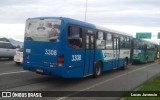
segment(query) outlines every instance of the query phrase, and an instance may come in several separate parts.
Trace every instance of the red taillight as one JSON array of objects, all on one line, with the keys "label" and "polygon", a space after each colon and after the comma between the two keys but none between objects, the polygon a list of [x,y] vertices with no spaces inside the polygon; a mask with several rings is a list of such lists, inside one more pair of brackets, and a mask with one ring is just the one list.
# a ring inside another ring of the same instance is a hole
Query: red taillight
[{"label": "red taillight", "polygon": [[64,64],[64,56],[59,56],[58,59],[58,66],[63,66]]}]

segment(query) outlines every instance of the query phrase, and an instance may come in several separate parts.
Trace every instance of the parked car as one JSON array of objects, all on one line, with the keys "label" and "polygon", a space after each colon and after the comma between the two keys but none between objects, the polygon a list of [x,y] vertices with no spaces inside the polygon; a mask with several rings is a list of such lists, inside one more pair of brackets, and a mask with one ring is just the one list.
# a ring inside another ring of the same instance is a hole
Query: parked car
[{"label": "parked car", "polygon": [[16,48],[9,42],[0,41],[0,58],[6,58],[13,59],[15,54],[16,54]]},{"label": "parked car", "polygon": [[16,55],[14,56],[14,60],[17,65],[21,65],[23,61],[23,48],[20,49],[16,51]]}]

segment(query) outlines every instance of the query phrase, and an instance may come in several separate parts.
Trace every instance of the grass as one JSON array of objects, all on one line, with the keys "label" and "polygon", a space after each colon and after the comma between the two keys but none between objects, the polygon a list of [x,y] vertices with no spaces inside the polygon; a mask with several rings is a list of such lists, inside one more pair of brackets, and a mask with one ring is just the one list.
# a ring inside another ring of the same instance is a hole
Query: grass
[{"label": "grass", "polygon": [[[153,79],[148,81],[141,87],[136,91],[159,91],[160,93],[160,75],[158,76]],[[160,100],[160,97],[125,97],[124,100]]]}]

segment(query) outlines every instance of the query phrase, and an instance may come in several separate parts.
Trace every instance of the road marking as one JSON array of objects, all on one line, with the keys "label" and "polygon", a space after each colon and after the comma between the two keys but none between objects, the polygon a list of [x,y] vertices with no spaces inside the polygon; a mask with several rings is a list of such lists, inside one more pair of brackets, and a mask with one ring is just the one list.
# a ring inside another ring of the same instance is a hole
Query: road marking
[{"label": "road marking", "polygon": [[66,95],[66,97],[62,97],[55,100],[63,100],[69,97],[70,96],[77,94],[82,91],[85,91],[95,87],[103,84],[110,81],[118,78],[122,76],[124,76],[128,74],[132,73],[139,70],[146,68],[150,66],[152,66],[158,63],[153,63],[153,64],[139,68],[136,69],[131,71],[117,76],[106,80],[102,82],[100,82],[91,86],[87,88],[85,88],[81,90],[78,91],[80,92],[71,93],[73,94]]},{"label": "road marking", "polygon": [[14,74],[19,73],[23,73],[28,72],[30,71],[19,71],[17,72],[11,72],[5,73],[1,73],[0,76],[5,75]]},{"label": "road marking", "polygon": [[3,63],[6,64],[13,64],[15,62],[9,62],[7,63]]}]

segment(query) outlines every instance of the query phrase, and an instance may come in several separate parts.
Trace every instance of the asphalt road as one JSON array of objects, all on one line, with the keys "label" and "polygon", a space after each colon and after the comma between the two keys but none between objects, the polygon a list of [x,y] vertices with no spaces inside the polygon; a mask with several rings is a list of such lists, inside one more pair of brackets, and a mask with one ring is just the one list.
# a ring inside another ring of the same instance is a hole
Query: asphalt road
[{"label": "asphalt road", "polygon": [[[130,65],[128,69],[123,71],[124,70],[117,70],[106,72],[99,78],[88,77],[84,78],[76,79],[53,78],[44,75],[40,75],[33,72],[26,71],[20,66],[16,65],[13,61],[9,61],[8,59],[0,59],[0,91],[75,91],[75,92],[68,95],[72,95],[76,93],[80,93],[77,91],[128,91],[133,90],[144,83],[145,82],[149,79],[160,73],[160,67],[158,63],[157,62],[145,64],[135,65]],[[72,99],[73,100],[77,99],[82,100],[98,100],[96,99],[105,100],[118,100],[121,98],[119,97],[69,97],[58,97],[50,98],[52,97],[48,97],[46,98],[39,98],[38,99],[43,100],[43,99],[54,100],[54,99],[59,100],[68,100]],[[24,99],[36,99],[38,98],[23,98]],[[12,99],[10,98],[0,98],[1,99]],[[17,99],[22,99],[20,98],[19,98]]]}]

